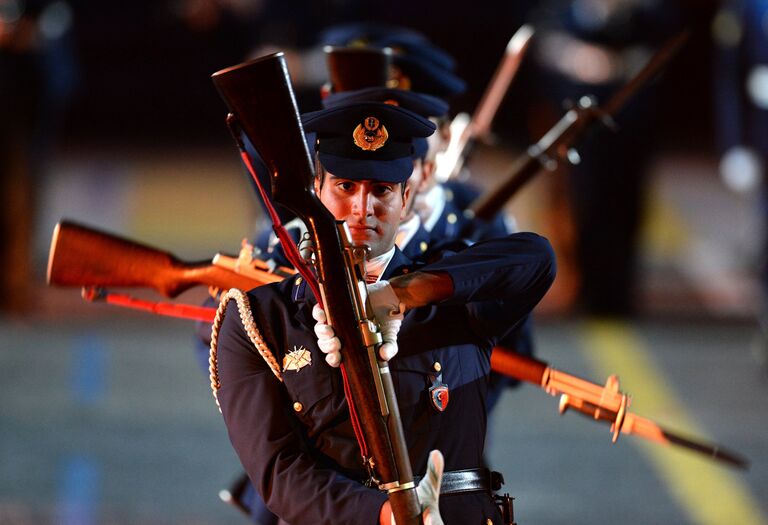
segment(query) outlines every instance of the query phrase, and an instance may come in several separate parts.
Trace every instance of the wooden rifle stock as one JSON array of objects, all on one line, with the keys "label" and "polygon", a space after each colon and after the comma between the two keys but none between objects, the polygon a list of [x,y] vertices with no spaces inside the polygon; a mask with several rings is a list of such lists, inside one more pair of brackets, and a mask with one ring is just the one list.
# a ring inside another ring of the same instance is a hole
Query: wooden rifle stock
[{"label": "wooden rifle stock", "polygon": [[276,201],[296,213],[306,223],[315,253],[315,264],[325,310],[342,344],[344,364],[348,373],[353,403],[359,416],[366,443],[370,450],[381,488],[387,488],[390,502],[398,525],[416,525],[421,523],[420,510],[393,389],[387,402],[390,408],[389,415],[382,414],[374,373],[379,374],[371,365],[371,357],[362,335],[364,331],[355,311],[355,302],[343,273],[345,259],[337,223],[313,191],[313,165],[308,152],[283,54],[278,53],[218,71],[212,78],[236,123],[248,137],[267,165],[272,176],[272,193]]},{"label": "wooden rifle stock", "polygon": [[68,286],[127,287],[144,287],[153,289],[164,296],[172,298],[195,286],[204,285],[225,289],[234,287],[248,289],[284,278],[264,270],[261,279],[248,276],[213,264],[209,261],[184,262],[167,252],[114,235],[68,221],[62,221],[56,225],[53,233],[48,264],[47,278],[49,285]]}]

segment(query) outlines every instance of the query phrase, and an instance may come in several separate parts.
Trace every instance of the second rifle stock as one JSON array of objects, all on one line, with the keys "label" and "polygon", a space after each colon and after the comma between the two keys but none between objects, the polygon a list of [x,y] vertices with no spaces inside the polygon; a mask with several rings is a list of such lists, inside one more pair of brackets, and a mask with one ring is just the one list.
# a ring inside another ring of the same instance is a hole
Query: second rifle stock
[{"label": "second rifle stock", "polygon": [[61,221],[54,229],[48,263],[47,280],[50,285],[67,286],[130,287],[150,288],[167,297],[172,298],[195,286],[204,285],[225,289],[233,287],[248,289],[282,278],[264,272],[264,279],[260,280],[240,274],[234,271],[216,266],[209,261],[183,262],[170,253],[108,233],[68,221]]}]

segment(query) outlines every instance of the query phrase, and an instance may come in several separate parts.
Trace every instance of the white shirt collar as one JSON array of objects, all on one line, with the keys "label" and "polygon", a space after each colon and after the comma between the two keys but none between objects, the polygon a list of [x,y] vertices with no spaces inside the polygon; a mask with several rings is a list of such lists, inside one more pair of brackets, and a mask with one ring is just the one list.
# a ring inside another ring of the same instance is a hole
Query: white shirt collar
[{"label": "white shirt collar", "polygon": [[366,273],[369,274],[376,275],[378,282],[392,258],[395,252],[395,246],[390,251],[366,261]]},{"label": "white shirt collar", "polygon": [[412,218],[404,222],[399,225],[395,240],[395,244],[402,250],[405,250],[405,248],[418,230],[421,224],[421,220],[418,214],[416,212]]},{"label": "white shirt collar", "polygon": [[428,231],[432,231],[441,215],[443,212],[445,205],[445,196],[442,185],[437,184],[424,195],[422,203],[422,213],[427,214],[427,218],[423,221],[424,228]]}]

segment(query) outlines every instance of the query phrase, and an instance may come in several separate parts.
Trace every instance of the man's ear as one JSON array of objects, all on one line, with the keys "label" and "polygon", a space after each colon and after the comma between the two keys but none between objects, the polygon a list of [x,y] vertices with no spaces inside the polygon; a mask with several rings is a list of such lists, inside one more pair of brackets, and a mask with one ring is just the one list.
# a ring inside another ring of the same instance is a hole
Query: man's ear
[{"label": "man's ear", "polygon": [[411,209],[410,205],[410,201],[414,193],[413,193],[411,185],[406,182],[405,184],[405,188],[403,192],[403,207],[401,211],[400,220],[404,220],[409,213]]},{"label": "man's ear", "polygon": [[424,159],[422,162],[422,178],[420,182],[419,187],[417,190],[418,193],[425,192],[430,189],[433,185],[434,181],[435,161],[433,160],[428,160]]}]

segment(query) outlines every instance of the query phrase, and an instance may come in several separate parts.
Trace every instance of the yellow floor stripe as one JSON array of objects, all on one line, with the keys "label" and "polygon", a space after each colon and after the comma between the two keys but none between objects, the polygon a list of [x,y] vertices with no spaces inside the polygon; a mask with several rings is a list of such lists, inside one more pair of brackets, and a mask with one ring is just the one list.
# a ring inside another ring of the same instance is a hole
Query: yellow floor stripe
[{"label": "yellow floor stripe", "polygon": [[648,254],[655,258],[664,259],[676,259],[688,248],[694,235],[684,216],[680,212],[669,200],[662,195],[660,188],[652,188],[647,203],[647,209],[642,227],[642,252]]},{"label": "yellow floor stripe", "polygon": [[[686,413],[667,383],[668,377],[657,367],[630,325],[625,323],[602,321],[585,322],[583,334],[584,351],[597,375],[596,379],[615,373],[620,376],[621,390],[634,395],[632,408],[635,413],[650,418],[671,430],[689,436],[694,436],[709,441],[713,441]],[[768,521],[746,485],[735,471],[677,447],[665,447],[634,437],[626,436],[627,441],[640,448],[663,480],[671,494],[689,516],[692,523],[704,525],[730,523],[744,525],[765,525]]]}]

